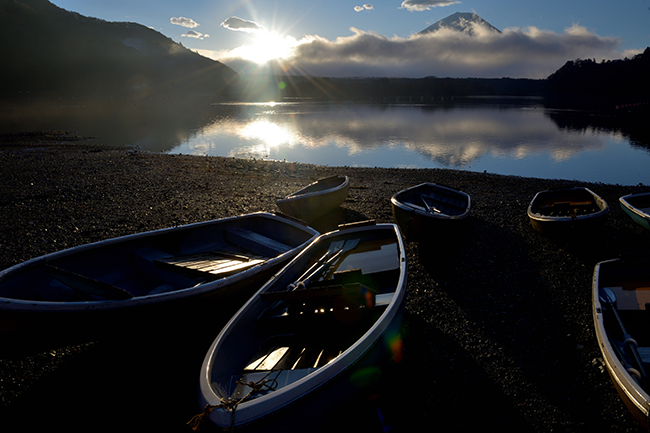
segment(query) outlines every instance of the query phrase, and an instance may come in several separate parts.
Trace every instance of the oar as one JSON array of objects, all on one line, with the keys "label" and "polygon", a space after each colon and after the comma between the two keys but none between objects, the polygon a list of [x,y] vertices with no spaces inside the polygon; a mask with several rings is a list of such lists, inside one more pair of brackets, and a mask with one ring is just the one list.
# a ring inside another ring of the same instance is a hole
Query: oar
[{"label": "oar", "polygon": [[425,200],[424,196],[420,195],[420,197],[422,201],[427,209],[429,213],[442,213],[441,211],[434,206],[429,205],[429,203]]},{"label": "oar", "polygon": [[304,288],[308,286],[314,279],[319,277],[324,271],[333,265],[340,256],[355,248],[359,243],[361,239],[357,239],[347,240],[342,248],[338,250],[335,254],[328,258],[326,262],[321,265],[312,272],[304,279],[301,277],[300,281],[296,283],[294,289],[299,288]]},{"label": "oar", "polygon": [[300,282],[317,269],[318,267],[323,265],[328,259],[333,254],[341,250],[345,243],[342,239],[339,241],[331,242],[326,253],[321,256],[318,260],[293,283],[288,285],[288,290],[294,290]]},{"label": "oar", "polygon": [[601,290],[600,298],[601,302],[607,304],[614,314],[623,335],[622,338],[624,345],[629,348],[636,363],[642,379],[646,379],[647,375],[643,366],[643,363],[637,349],[637,343],[627,331],[618,313],[616,306],[616,297],[613,291],[610,288],[606,287]]},{"label": "oar", "polygon": [[641,373],[628,362],[627,357],[621,350],[621,349],[617,343],[613,343],[613,348],[616,353],[616,355],[621,361],[625,370],[640,384],[641,377]]},{"label": "oar", "polygon": [[358,239],[347,240],[342,248],[325,262],[322,266],[317,269],[310,275],[306,279],[302,280],[300,284],[304,287],[308,286],[310,282],[317,278],[324,272],[337,262],[339,258],[348,252],[353,249],[360,243],[360,239],[356,238]]}]

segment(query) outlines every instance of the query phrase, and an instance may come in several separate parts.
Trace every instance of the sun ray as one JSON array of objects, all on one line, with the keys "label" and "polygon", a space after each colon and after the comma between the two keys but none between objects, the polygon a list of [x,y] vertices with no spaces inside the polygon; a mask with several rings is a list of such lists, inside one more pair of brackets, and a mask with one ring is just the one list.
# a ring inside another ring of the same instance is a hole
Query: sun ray
[{"label": "sun ray", "polygon": [[276,33],[269,31],[262,31],[257,33],[256,37],[253,43],[248,45],[244,45],[233,50],[232,54],[238,57],[252,61],[258,64],[262,64],[274,59],[280,59],[289,57],[298,43],[295,39],[289,36],[282,36]]}]

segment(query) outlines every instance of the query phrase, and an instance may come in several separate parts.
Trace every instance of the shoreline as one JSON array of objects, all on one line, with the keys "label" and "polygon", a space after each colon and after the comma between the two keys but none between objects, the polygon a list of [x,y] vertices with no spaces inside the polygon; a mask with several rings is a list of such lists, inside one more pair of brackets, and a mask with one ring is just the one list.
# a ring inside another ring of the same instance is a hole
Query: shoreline
[{"label": "shoreline", "polygon": [[[614,391],[597,346],[591,313],[591,282],[594,264],[630,252],[645,252],[650,234],[627,217],[619,207],[617,197],[649,188],[562,180],[550,180],[446,169],[397,169],[318,166],[309,164],[218,157],[158,154],[127,147],[120,148],[86,144],[65,133],[44,133],[33,135],[0,135],[0,269],[57,250],[137,232],[258,211],[278,211],[274,201],[319,178],[341,173],[350,176],[350,195],[340,209],[311,225],[322,233],[336,228],[338,224],[373,219],[379,222],[393,222],[389,198],[397,191],[425,181],[440,183],[469,193],[473,202],[465,234],[452,242],[432,244],[407,244],[409,282],[403,329],[403,361],[388,373],[375,398],[360,402],[353,423],[360,432],[379,429],[378,409],[387,425],[403,431],[425,423],[447,430],[513,431],[634,432],[640,429]],[[162,428],[189,432],[185,423],[198,412],[196,390],[203,346],[212,342],[195,339],[190,349],[180,336],[158,336],[147,341],[133,337],[62,348],[30,356],[0,360],[0,425],[10,427],[2,431],[35,431],[65,426],[66,431],[80,431],[99,426],[107,431]],[[556,243],[533,231],[525,211],[530,201],[539,190],[576,185],[587,186],[607,201],[611,209],[602,232],[579,242]],[[333,420],[322,429],[337,428]],[[151,365],[153,354],[160,365]]]}]

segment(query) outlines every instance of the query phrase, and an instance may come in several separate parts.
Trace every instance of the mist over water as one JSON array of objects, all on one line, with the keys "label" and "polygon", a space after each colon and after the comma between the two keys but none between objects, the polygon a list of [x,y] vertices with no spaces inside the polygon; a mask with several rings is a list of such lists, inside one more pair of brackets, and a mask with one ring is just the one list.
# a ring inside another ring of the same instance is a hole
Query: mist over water
[{"label": "mist over water", "polygon": [[545,108],[540,100],[514,101],[508,104],[469,100],[448,105],[373,105],[294,102],[286,103],[211,104],[194,100],[179,101],[164,100],[144,103],[71,102],[2,106],[0,132],[22,132],[49,129],[76,131],[79,135],[96,137],[95,142],[110,145],[129,145],[153,152],[281,160],[338,166],[436,168],[446,168],[545,178],[573,179],[591,182],[650,185],[650,134],[643,129],[643,120],[625,117]]}]

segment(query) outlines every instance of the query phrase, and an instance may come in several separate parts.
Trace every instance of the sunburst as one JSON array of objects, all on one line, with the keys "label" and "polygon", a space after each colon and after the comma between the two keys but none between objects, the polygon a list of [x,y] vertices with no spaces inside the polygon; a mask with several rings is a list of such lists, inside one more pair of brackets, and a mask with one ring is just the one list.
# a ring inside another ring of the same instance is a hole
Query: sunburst
[{"label": "sunburst", "polygon": [[274,59],[281,59],[290,57],[294,48],[298,45],[298,41],[289,36],[283,36],[274,32],[268,31],[262,31],[257,33],[256,37],[252,44],[244,45],[233,50],[232,54],[238,57],[252,61],[258,64],[262,64]]}]

